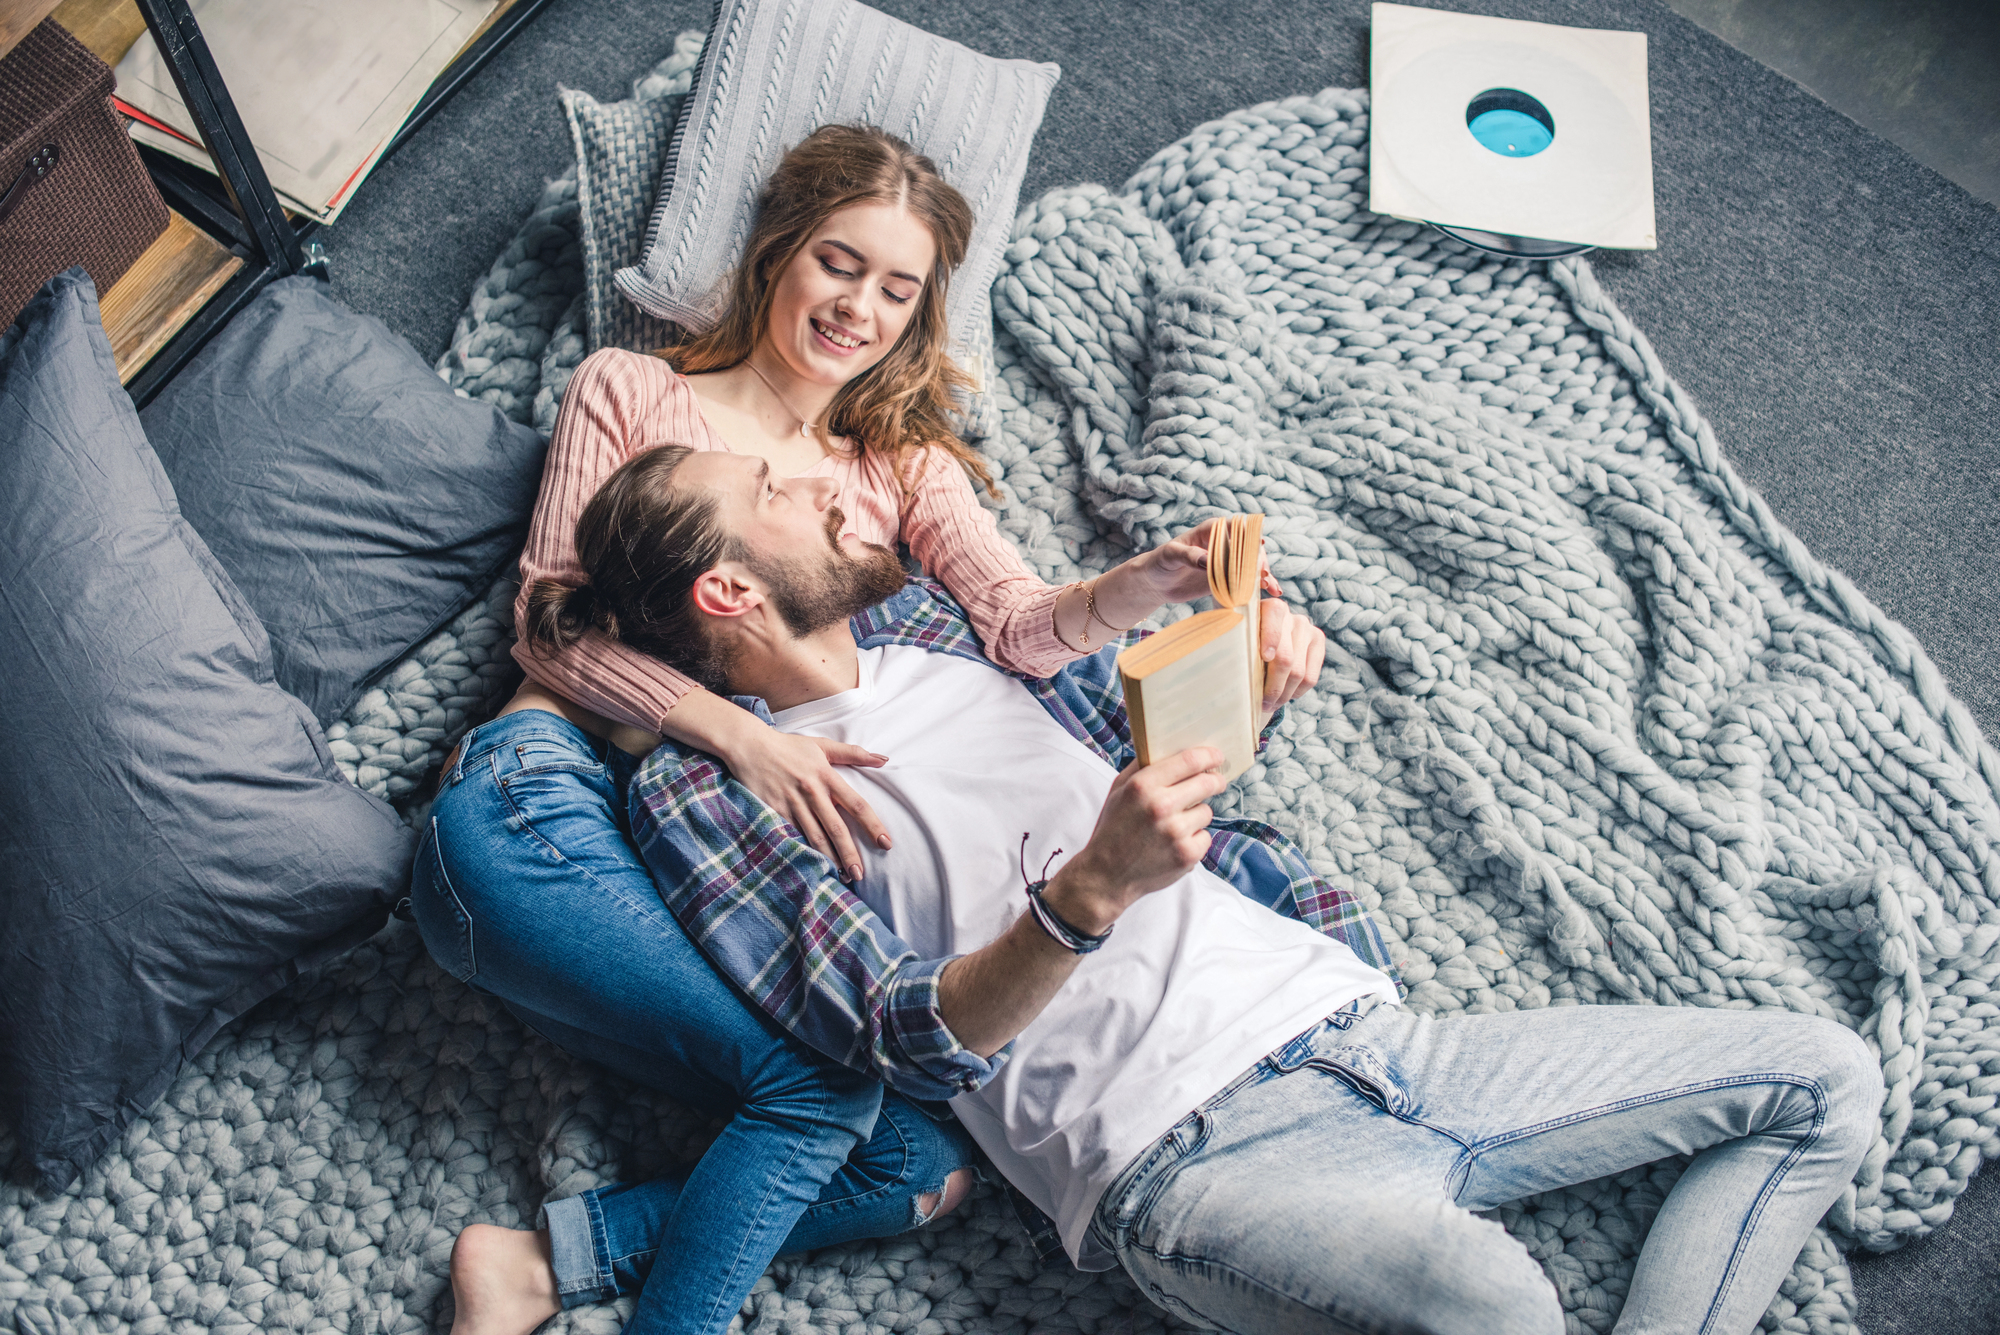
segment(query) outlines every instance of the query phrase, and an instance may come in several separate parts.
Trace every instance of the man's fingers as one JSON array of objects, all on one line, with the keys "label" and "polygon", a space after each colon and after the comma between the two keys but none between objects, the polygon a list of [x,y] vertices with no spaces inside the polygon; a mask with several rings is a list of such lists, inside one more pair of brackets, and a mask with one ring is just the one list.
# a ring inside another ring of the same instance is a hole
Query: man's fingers
[{"label": "man's fingers", "polygon": [[1155,763],[1151,768],[1155,782],[1164,787],[1175,786],[1200,773],[1224,766],[1225,758],[1221,752],[1211,747],[1192,747]]},{"label": "man's fingers", "polygon": [[1180,812],[1163,826],[1163,833],[1175,840],[1186,839],[1207,828],[1214,819],[1213,810],[1204,802]]},{"label": "man's fingers", "polygon": [[861,827],[865,836],[881,849],[890,849],[892,842],[886,827],[867,802],[846,783],[836,778],[830,784],[831,793],[836,804]]}]

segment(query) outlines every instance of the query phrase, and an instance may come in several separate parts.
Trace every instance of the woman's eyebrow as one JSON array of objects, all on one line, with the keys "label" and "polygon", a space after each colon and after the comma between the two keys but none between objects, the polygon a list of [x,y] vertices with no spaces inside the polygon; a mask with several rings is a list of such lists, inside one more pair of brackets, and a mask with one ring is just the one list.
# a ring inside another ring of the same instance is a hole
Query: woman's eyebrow
[{"label": "woman's eyebrow", "polygon": [[[825,243],[842,251],[864,266],[868,263],[867,258],[851,246],[841,241],[828,238]],[[891,271],[889,276],[906,280],[921,286],[924,280],[916,275],[901,271]]]}]

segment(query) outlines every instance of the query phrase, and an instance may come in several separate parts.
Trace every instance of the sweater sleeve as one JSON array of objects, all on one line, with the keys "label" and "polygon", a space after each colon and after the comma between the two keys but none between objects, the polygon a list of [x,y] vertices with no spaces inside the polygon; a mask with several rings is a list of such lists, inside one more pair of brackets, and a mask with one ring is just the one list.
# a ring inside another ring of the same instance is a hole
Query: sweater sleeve
[{"label": "sweater sleeve", "polygon": [[1089,651],[1069,647],[1055,633],[1053,611],[1062,588],[1048,585],[1030,571],[1012,542],[999,531],[993,514],[980,504],[962,467],[945,451],[934,448],[921,452],[910,467],[915,479],[903,508],[902,537],[928,574],[938,579],[966,610],[988,656],[1003,667],[1037,678],[1047,677]]},{"label": "sweater sleeve", "polygon": [[587,503],[611,473],[636,454],[663,443],[699,444],[691,394],[676,386],[674,372],[661,360],[615,349],[602,349],[582,361],[568,384],[552,435],[539,496],[520,563],[521,587],[515,605],[517,638],[513,654],[528,676],[559,695],[608,718],[653,732],[662,732],[665,715],[696,684],[682,674],[594,629],[563,651],[532,643],[525,632],[529,591],[539,578],[576,586],[586,578],[575,546],[575,527]]}]

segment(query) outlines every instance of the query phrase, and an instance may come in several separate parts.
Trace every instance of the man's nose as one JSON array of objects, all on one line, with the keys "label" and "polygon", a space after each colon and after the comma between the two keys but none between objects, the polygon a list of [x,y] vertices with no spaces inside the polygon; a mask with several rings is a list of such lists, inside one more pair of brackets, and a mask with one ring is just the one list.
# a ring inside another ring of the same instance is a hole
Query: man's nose
[{"label": "man's nose", "polygon": [[839,484],[834,479],[821,477],[808,480],[812,488],[811,499],[815,509],[823,512],[835,504],[839,495]]}]

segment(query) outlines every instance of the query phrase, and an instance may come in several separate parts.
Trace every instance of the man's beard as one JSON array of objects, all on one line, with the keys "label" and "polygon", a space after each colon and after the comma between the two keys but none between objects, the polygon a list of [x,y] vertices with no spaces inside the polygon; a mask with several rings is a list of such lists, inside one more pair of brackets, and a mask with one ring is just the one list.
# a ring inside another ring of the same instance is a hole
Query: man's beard
[{"label": "man's beard", "polygon": [[773,607],[794,636],[803,637],[843,621],[897,593],[906,581],[906,575],[894,551],[880,545],[862,542],[862,554],[856,557],[840,546],[839,538],[845,515],[835,506],[827,510],[825,530],[831,554],[827,561],[755,561],[751,568],[767,584]]}]

